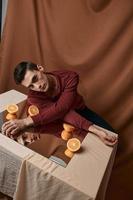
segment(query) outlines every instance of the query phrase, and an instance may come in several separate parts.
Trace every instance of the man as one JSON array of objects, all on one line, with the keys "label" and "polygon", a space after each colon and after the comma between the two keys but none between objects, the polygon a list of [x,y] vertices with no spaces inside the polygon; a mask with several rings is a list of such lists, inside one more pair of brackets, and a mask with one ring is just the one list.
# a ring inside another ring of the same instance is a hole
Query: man
[{"label": "man", "polygon": [[39,114],[35,116],[29,116],[24,119],[19,119],[11,120],[5,123],[2,127],[4,133],[9,136],[10,135],[14,136],[21,130],[27,127],[32,126],[44,126],[59,119],[60,119],[75,126],[75,127],[89,131],[95,134],[106,144],[112,146],[117,142],[117,137],[113,135],[108,134],[95,126],[95,124],[99,125],[112,131],[114,130],[101,118],[96,114],[90,110],[86,107],[84,102],[82,96],[77,93],[77,88],[79,81],[79,77],[77,73],[72,71],[62,70],[64,71],[55,71],[50,73],[46,73],[43,67],[30,62],[20,62],[16,67],[14,71],[14,77],[16,84],[21,84],[29,89],[28,97],[27,102],[28,100],[28,105],[36,105],[39,110]]}]

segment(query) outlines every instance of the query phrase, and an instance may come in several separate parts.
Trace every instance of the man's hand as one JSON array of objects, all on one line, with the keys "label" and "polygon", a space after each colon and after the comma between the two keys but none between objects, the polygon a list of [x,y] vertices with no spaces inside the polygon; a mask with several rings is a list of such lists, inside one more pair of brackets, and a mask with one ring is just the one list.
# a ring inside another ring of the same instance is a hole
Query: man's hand
[{"label": "man's hand", "polygon": [[27,127],[33,124],[33,121],[31,117],[28,117],[24,119],[16,119],[5,122],[2,127],[2,131],[6,136],[11,137],[15,135],[19,132],[23,130]]},{"label": "man's hand", "polygon": [[23,138],[26,143],[30,143],[36,140],[40,139],[40,134],[36,133],[26,132],[23,134]]},{"label": "man's hand", "polygon": [[99,137],[104,143],[105,144],[109,146],[114,146],[114,145],[117,141],[117,136],[112,134],[106,133],[108,132],[100,131],[99,132],[99,136],[98,134]]},{"label": "man's hand", "polygon": [[91,125],[89,128],[89,131],[93,133],[99,137],[104,143],[105,144],[109,146],[114,146],[118,140],[118,138],[116,134],[111,134],[107,132],[102,130],[102,129],[97,128],[95,125]]}]

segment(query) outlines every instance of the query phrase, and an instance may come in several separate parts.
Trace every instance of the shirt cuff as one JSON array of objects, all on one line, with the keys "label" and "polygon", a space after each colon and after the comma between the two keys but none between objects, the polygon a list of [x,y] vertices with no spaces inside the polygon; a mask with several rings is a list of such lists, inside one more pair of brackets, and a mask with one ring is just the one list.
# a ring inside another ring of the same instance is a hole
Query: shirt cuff
[{"label": "shirt cuff", "polygon": [[41,115],[37,114],[39,115],[31,116],[31,117],[33,121],[35,126],[40,125],[42,125]]}]

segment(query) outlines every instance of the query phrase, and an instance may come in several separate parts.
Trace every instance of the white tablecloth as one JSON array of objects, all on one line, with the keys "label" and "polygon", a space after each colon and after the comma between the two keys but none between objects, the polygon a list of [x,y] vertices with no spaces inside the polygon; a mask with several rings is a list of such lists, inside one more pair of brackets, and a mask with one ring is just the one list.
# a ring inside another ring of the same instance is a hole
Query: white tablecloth
[{"label": "white tablecloth", "polygon": [[[50,200],[54,199],[61,200],[77,200],[96,199],[97,194],[101,194],[99,200],[103,200],[105,195],[106,188],[111,171],[116,151],[116,144],[114,148],[106,146],[94,135],[89,132],[83,141],[82,145],[83,151],[76,153],[68,164],[66,168],[65,168],[46,158],[25,147],[21,145],[1,134],[0,135],[0,192],[4,193],[12,197],[16,200],[43,200],[45,199]],[[0,126],[3,122],[3,112],[7,104],[12,103],[23,104],[26,99],[26,95],[13,90],[7,92],[0,95],[0,118],[1,116]],[[20,113],[22,110],[20,108]],[[100,188],[101,182],[102,184]]]},{"label": "white tablecloth", "polygon": [[[115,154],[115,148],[113,149],[103,144],[94,134],[88,133],[82,144],[84,151],[80,153],[75,154],[69,163],[66,168],[63,167],[40,155],[29,149],[21,145],[1,134],[0,135],[0,155],[1,153],[0,161],[3,165],[0,164],[0,183],[1,187],[0,191],[10,196],[14,196],[14,200],[34,200],[38,199],[41,200],[46,199],[43,197],[47,197],[47,200],[51,200],[52,198],[60,200],[73,200],[77,199],[81,200],[88,199],[96,199],[97,194],[108,164],[108,172],[104,178],[105,180],[103,183],[104,188],[101,193],[101,199],[104,199],[104,196],[106,188],[111,171],[114,158]],[[112,160],[109,159],[112,154]],[[19,170],[19,176],[17,175]],[[7,185],[7,180],[9,180]]]}]

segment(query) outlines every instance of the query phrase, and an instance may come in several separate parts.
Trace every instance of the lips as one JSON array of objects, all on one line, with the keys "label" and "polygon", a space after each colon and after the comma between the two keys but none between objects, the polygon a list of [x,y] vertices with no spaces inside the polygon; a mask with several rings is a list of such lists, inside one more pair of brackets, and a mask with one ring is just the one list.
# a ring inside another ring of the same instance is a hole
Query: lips
[{"label": "lips", "polygon": [[46,83],[45,83],[42,88],[45,89],[46,85]]},{"label": "lips", "polygon": [[47,84],[45,83],[42,88],[43,91],[45,89]]}]

